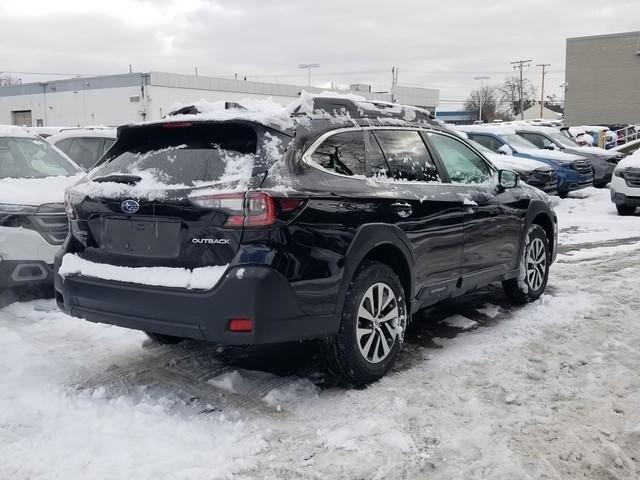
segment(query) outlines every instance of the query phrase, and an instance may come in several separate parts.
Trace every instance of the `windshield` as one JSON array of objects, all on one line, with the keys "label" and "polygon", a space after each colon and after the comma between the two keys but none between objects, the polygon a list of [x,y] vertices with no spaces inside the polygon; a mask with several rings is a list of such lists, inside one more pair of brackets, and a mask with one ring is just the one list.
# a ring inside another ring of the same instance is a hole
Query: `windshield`
[{"label": "windshield", "polygon": [[45,141],[37,138],[25,137],[0,137],[0,178],[41,178],[57,176],[72,176],[80,173],[76,166]]},{"label": "windshield", "polygon": [[574,148],[578,146],[577,144],[570,139],[560,133],[551,133],[553,134],[549,134],[549,136],[555,143],[560,145],[565,148]]},{"label": "windshield", "polygon": [[500,136],[508,145],[517,149],[518,148],[537,149],[537,147],[532,143],[516,134],[505,134]]},{"label": "windshield", "polygon": [[92,179],[114,175],[123,175],[152,176],[155,181],[164,185],[180,187],[189,187],[198,186],[202,183],[221,182],[230,182],[247,178],[252,175],[257,149],[257,135],[253,128],[243,125],[233,125],[161,124],[131,130],[123,133],[108,153],[104,161],[89,174]]}]

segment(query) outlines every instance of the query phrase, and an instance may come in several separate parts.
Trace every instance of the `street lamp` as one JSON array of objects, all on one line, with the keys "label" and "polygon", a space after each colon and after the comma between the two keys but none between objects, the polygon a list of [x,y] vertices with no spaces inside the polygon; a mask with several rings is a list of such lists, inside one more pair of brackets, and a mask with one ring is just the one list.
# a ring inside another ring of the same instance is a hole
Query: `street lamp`
[{"label": "street lamp", "polygon": [[490,79],[492,77],[486,76],[477,76],[472,78],[475,80],[479,80],[480,82],[479,106],[479,124],[482,124],[482,117],[483,95],[483,81],[486,80]]},{"label": "street lamp", "polygon": [[307,69],[308,73],[308,86],[311,86],[311,69],[314,68],[319,68],[321,64],[314,63],[310,63],[308,64],[299,64],[299,68],[302,69]]}]

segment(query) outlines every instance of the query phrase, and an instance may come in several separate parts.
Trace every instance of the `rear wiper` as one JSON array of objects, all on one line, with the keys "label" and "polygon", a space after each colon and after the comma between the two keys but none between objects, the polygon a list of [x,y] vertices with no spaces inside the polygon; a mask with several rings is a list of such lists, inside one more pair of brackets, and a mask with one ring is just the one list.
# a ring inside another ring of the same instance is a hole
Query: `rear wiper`
[{"label": "rear wiper", "polygon": [[103,182],[121,183],[131,185],[135,185],[143,179],[141,177],[133,175],[119,174],[113,174],[111,175],[101,176],[90,179],[94,182],[104,183]]}]

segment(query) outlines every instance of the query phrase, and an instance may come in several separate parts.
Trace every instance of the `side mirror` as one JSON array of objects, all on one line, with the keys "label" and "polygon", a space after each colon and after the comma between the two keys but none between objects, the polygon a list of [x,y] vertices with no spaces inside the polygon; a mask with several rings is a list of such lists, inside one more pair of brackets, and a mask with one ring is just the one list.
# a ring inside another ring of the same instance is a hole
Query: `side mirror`
[{"label": "side mirror", "polygon": [[505,144],[498,148],[497,152],[501,154],[508,155],[510,156],[513,155],[513,150],[507,145]]},{"label": "side mirror", "polygon": [[502,169],[498,171],[498,180],[499,186],[503,189],[509,189],[514,188],[518,185],[519,181],[519,176],[516,172],[509,170],[502,170]]},{"label": "side mirror", "polygon": [[557,150],[557,148],[555,144],[549,144],[544,147],[544,148],[548,150]]}]

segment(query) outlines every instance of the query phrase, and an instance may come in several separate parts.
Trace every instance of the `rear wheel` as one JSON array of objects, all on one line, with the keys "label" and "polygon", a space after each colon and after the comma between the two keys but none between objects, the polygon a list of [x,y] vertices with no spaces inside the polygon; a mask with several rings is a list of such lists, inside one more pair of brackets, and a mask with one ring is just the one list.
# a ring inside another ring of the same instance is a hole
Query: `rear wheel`
[{"label": "rear wheel", "polygon": [[636,207],[632,206],[624,205],[617,204],[616,207],[619,215],[624,216],[632,215],[635,213]]},{"label": "rear wheel", "polygon": [[402,286],[397,276],[390,267],[380,262],[365,262],[358,270],[349,287],[345,300],[339,334],[324,340],[324,355],[330,370],[357,386],[362,386],[377,380],[386,374],[397,358],[404,336],[407,319],[405,296]]},{"label": "rear wheel", "polygon": [[159,334],[151,332],[145,332],[146,335],[153,341],[162,345],[167,345],[176,344],[181,342],[186,339],[182,337],[178,337],[167,335]]},{"label": "rear wheel", "polygon": [[541,296],[545,289],[547,284],[551,259],[551,253],[547,236],[545,230],[540,226],[535,224],[530,226],[525,239],[525,244],[521,256],[519,264],[520,267],[518,277],[504,281],[503,286],[506,294],[515,302],[520,304],[535,301]]}]

